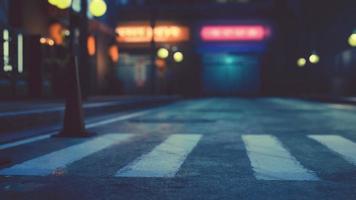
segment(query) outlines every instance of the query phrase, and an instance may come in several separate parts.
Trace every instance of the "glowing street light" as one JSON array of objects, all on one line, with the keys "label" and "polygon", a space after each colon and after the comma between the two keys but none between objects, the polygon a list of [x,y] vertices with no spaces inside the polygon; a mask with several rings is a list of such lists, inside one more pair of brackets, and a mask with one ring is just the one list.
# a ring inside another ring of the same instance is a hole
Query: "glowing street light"
[{"label": "glowing street light", "polygon": [[316,54],[314,53],[310,55],[309,59],[310,63],[315,64],[319,63],[320,59],[320,57]]},{"label": "glowing street light", "polygon": [[304,67],[305,66],[307,62],[305,58],[299,58],[297,61],[298,68],[299,67]]},{"label": "glowing street light", "polygon": [[48,0],[48,3],[54,6],[57,6],[58,0]]},{"label": "glowing street light", "polygon": [[53,46],[55,45],[55,41],[53,39],[49,38],[41,37],[40,40],[39,40],[42,45],[46,45]]},{"label": "glowing street light", "polygon": [[183,61],[184,60],[184,56],[182,52],[176,52],[173,54],[173,58],[175,62],[179,63]]},{"label": "glowing street light", "polygon": [[356,47],[356,33],[353,33],[349,36],[348,41],[349,45],[352,47]]},{"label": "glowing street light", "polygon": [[96,17],[100,17],[104,15],[105,14],[107,10],[107,6],[104,0],[91,0],[89,7],[89,10],[92,15]]},{"label": "glowing street light", "polygon": [[46,44],[47,43],[47,39],[43,37],[40,38],[40,43],[42,44]]},{"label": "glowing street light", "polygon": [[48,41],[48,45],[50,46],[54,46],[55,44],[54,40],[50,39]]},{"label": "glowing street light", "polygon": [[[107,5],[104,0],[91,0],[90,3],[89,8],[90,14],[96,17],[100,17],[104,15],[106,13],[107,9]],[[73,0],[48,0],[48,3],[60,9],[67,9],[71,7],[72,5]],[[73,6],[74,8],[74,5]]]},{"label": "glowing street light", "polygon": [[168,58],[169,54],[169,53],[168,49],[164,48],[160,48],[159,50],[158,48],[157,55],[158,57],[162,59],[164,59]]},{"label": "glowing street light", "polygon": [[57,4],[57,7],[60,9],[66,9],[70,7],[71,7],[72,3],[72,0],[59,0]]},{"label": "glowing street light", "polygon": [[55,6],[60,9],[66,9],[70,7],[71,7],[72,3],[72,0],[48,0],[48,3],[54,6]]}]

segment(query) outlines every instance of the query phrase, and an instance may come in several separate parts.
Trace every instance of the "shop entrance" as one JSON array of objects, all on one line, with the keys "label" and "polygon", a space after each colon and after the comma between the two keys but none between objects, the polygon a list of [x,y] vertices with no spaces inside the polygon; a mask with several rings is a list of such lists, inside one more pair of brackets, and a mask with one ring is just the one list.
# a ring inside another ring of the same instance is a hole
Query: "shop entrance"
[{"label": "shop entrance", "polygon": [[258,95],[260,90],[260,68],[258,56],[254,55],[244,54],[204,54],[203,57],[203,93],[206,95],[227,96],[244,95]]}]

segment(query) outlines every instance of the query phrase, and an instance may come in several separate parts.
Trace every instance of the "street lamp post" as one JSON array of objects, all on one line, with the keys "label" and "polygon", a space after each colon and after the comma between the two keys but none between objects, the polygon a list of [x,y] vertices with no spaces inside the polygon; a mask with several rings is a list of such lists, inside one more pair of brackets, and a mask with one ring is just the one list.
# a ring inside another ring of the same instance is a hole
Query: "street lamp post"
[{"label": "street lamp post", "polygon": [[[57,135],[60,137],[87,137],[91,135],[85,128],[83,108],[82,105],[82,97],[80,84],[79,77],[79,64],[78,62],[79,54],[78,50],[80,49],[79,44],[80,41],[83,41],[85,34],[81,33],[76,22],[73,10],[69,7],[70,11],[70,48],[71,56],[70,54],[67,69],[67,91],[65,107],[65,113],[64,118],[63,127],[62,131]],[[85,13],[85,17],[86,19],[87,8],[87,4],[86,0],[81,0],[81,5],[82,9],[81,14]]]},{"label": "street lamp post", "polygon": [[[69,58],[67,61],[67,75],[66,88],[67,90],[65,106],[65,112],[63,126],[63,130],[56,136],[63,137],[86,137],[92,135],[85,130],[84,116],[82,104],[82,90],[80,85],[79,70],[79,65],[83,71],[87,66],[87,46],[86,44],[88,32],[88,20],[87,16],[88,8],[88,0],[80,0],[81,9],[80,13],[79,22],[73,10],[73,0],[48,0],[49,3],[60,9],[69,9],[70,33],[70,40],[69,44],[70,52]],[[107,7],[104,0],[91,0],[90,3],[91,12],[94,16],[99,17],[105,14]]]},{"label": "street lamp post", "polygon": [[156,90],[156,49],[155,36],[156,18],[157,17],[156,14],[155,4],[154,0],[150,0],[149,3],[151,13],[150,18],[150,24],[152,32],[151,45],[150,43],[151,55],[151,65],[152,69],[151,74],[152,83],[151,90],[152,95],[154,95]]},{"label": "street lamp post", "polygon": [[79,67],[81,83],[82,83],[86,86],[85,87],[81,87],[83,94],[82,94],[85,100],[87,96],[88,96],[90,88],[89,80],[88,82],[90,75],[90,71],[88,59],[87,45],[88,31],[88,25],[89,27],[87,14],[88,10],[88,1],[86,0],[81,0],[80,22],[79,26],[80,33],[79,40],[80,49],[79,52]]}]

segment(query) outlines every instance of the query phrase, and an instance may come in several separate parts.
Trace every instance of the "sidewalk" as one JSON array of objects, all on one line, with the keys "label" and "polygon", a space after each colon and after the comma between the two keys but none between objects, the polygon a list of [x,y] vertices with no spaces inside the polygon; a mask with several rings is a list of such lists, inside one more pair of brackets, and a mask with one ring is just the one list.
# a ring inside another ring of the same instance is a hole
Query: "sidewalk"
[{"label": "sidewalk", "polygon": [[[42,100],[38,101],[0,101],[0,135],[8,133],[16,132],[33,129],[41,130],[41,128],[56,125],[62,123],[65,107],[64,100]],[[159,105],[172,102],[179,99],[177,96],[126,96],[120,97],[110,96],[108,97],[94,97],[90,98],[83,103],[83,106],[85,117],[90,117],[107,114],[111,114],[119,111],[156,106]]]},{"label": "sidewalk", "polygon": [[307,100],[314,101],[329,103],[336,103],[345,104],[356,105],[356,97],[351,97],[353,96],[348,97],[344,97],[330,96],[320,96],[315,95],[311,96],[307,96],[302,98]]}]

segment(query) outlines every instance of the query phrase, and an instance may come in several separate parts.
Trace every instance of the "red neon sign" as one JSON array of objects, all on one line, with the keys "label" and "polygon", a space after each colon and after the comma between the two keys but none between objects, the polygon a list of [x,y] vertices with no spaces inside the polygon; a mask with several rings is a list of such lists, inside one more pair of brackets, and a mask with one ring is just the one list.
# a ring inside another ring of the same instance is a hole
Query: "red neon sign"
[{"label": "red neon sign", "polygon": [[200,34],[201,34],[201,38],[205,41],[261,41],[265,39],[269,36],[269,29],[264,26],[260,25],[222,25],[220,26],[207,26],[203,27]]}]

